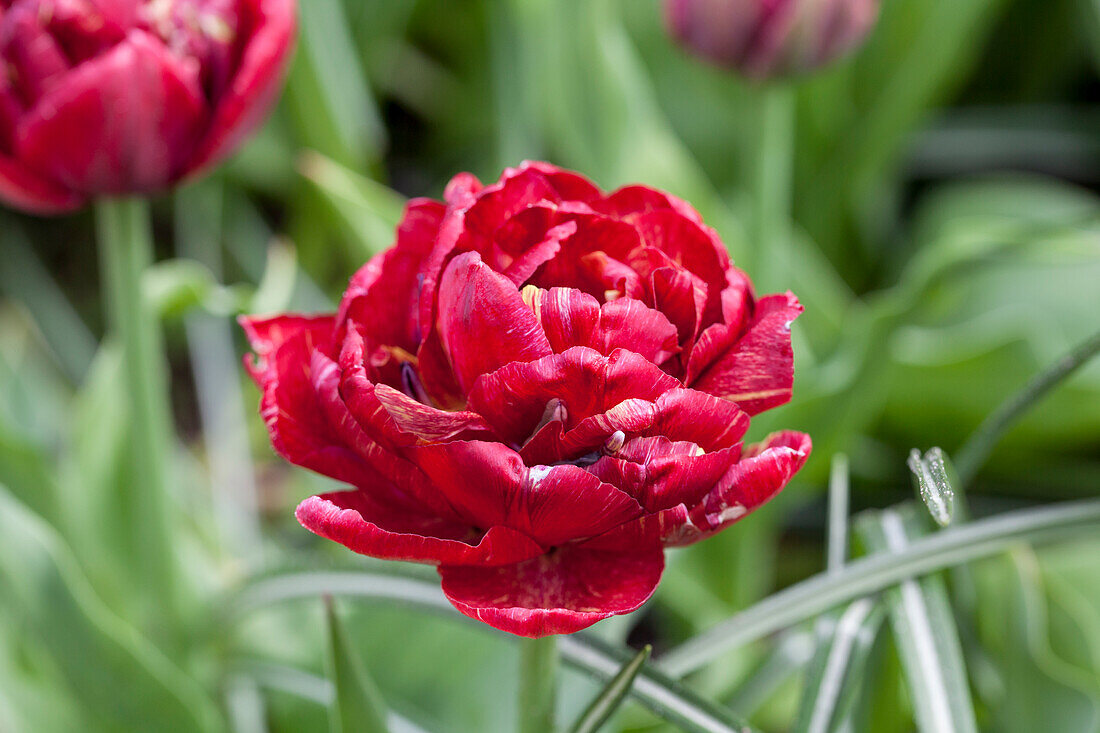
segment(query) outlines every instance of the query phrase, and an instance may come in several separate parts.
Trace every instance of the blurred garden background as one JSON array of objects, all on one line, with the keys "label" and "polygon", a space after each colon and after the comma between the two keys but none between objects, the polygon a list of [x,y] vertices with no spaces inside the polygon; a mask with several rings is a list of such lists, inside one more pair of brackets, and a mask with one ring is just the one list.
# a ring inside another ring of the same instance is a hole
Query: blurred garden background
[{"label": "blurred garden background", "polygon": [[[314,731],[329,727],[331,645],[319,593],[333,592],[351,653],[370,672],[398,730],[498,731],[514,725],[517,655],[514,639],[458,617],[372,597],[371,585],[436,578],[433,572],[362,559],[301,529],[292,515],[298,500],[325,489],[323,480],[274,456],[256,409],[259,396],[239,364],[244,345],[236,314],[331,310],[354,270],[389,245],[406,196],[439,196],[450,175],[467,169],[487,181],[524,159],[543,159],[581,172],[607,189],[635,181],[666,189],[696,206],[763,293],[791,289],[807,309],[794,326],[796,374],[793,402],[753,421],[751,438],[784,426],[812,434],[815,453],[791,486],[752,518],[708,542],[671,553],[664,583],[641,612],[600,623],[587,634],[619,650],[652,644],[655,656],[826,567],[828,478],[835,453],[847,455],[852,514],[915,499],[907,455],[937,446],[953,456],[992,412],[1100,328],[1100,3],[1095,0],[883,0],[879,22],[861,49],[832,66],[794,80],[751,83],[688,55],[670,39],[654,0],[302,0],[297,52],[282,101],[260,134],[216,174],[154,202],[157,261],[144,280],[146,303],[163,323],[177,441],[169,457],[172,562],[180,569],[170,607],[156,606],[132,573],[135,484],[126,475],[131,438],[118,345],[104,338],[104,308],[91,212],[49,219],[0,212],[0,732],[113,730]],[[1094,515],[1090,531],[1052,532],[911,586],[931,603],[933,634],[959,639],[941,682],[982,731],[1100,731],[1100,545]],[[959,467],[971,520],[1100,494],[1100,360],[1080,368],[1013,424],[986,459]],[[795,730],[837,613],[803,620],[730,649],[686,677],[685,685],[765,731]],[[905,642],[903,597],[889,589],[875,600],[887,618],[871,630],[836,728],[855,731],[932,730],[918,662]],[[573,669],[563,677],[561,719],[574,718],[600,686]],[[628,702],[608,729],[646,731],[672,725],[641,705]],[[791,221],[761,237],[759,195],[775,189]],[[854,523],[853,555],[876,551],[876,513]],[[913,532],[933,532],[912,513]]]}]

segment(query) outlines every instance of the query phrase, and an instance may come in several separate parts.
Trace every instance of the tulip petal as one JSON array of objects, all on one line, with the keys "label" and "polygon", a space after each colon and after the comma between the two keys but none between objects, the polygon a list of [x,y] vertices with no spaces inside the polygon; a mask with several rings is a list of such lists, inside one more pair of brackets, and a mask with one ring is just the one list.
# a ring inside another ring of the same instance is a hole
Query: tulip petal
[{"label": "tulip petal", "polygon": [[535,429],[552,399],[560,400],[567,413],[566,427],[570,430],[586,417],[603,413],[628,399],[655,401],[662,393],[682,385],[649,361],[635,353],[620,349],[605,357],[594,350],[582,346],[527,363],[512,363],[478,379],[469,395],[469,408],[482,415],[501,437],[521,446]]},{"label": "tulip petal", "polygon": [[768,296],[758,301],[754,320],[748,331],[719,358],[688,385],[693,389],[734,401],[751,416],[786,402],[791,398],[793,383],[793,353],[791,345],[790,325],[803,309],[794,294]]},{"label": "tulip petal", "polygon": [[245,357],[245,367],[262,391],[261,415],[267,426],[274,449],[288,461],[339,480],[358,485],[367,485],[378,480],[378,476],[352,449],[345,445],[327,419],[310,382],[309,365],[316,347],[329,343],[335,319],[331,316],[282,315],[271,318],[239,318],[256,356],[255,361]]},{"label": "tulip petal", "polygon": [[656,414],[651,426],[644,435],[664,436],[674,441],[689,441],[697,444],[705,450],[710,451],[731,447],[739,443],[749,426],[749,416],[735,404],[693,389],[673,389],[661,395],[656,402]]},{"label": "tulip petal", "polygon": [[247,0],[241,3],[242,12],[246,14],[241,25],[251,29],[235,75],[216,105],[210,122],[209,131],[199,145],[186,173],[190,174],[214,164],[234,151],[249,134],[263,121],[280,92],[284,75],[292,54],[296,23],[294,0]]},{"label": "tulip petal", "polygon": [[665,315],[632,298],[625,297],[601,305],[595,297],[576,289],[557,287],[548,290],[536,290],[526,297],[556,354],[575,346],[586,346],[607,355],[619,347],[636,353],[658,365],[678,350],[676,329]]},{"label": "tulip petal", "polygon": [[461,613],[513,634],[534,638],[555,634],[573,633],[605,618],[634,611],[647,601],[656,588],[664,567],[664,557],[660,548],[627,553],[608,552],[567,545],[547,554],[521,563],[494,568],[441,566],[439,570],[445,595]]},{"label": "tulip petal", "polygon": [[376,499],[363,490],[330,493],[308,498],[297,507],[296,517],[305,528],[318,535],[339,543],[357,553],[383,559],[451,565],[494,565],[511,564],[540,555],[545,550],[528,537],[510,528],[496,526],[483,533],[462,524],[425,515],[405,507],[394,507]]},{"label": "tulip petal", "polygon": [[53,86],[20,121],[15,140],[16,157],[33,170],[69,188],[89,194],[151,192],[170,184],[190,158],[207,112],[198,79],[198,67],[186,63],[143,31],[133,29],[124,41],[104,54],[80,65],[65,76],[64,82]]},{"label": "tulip petal", "polygon": [[13,161],[0,154],[0,198],[12,206],[35,214],[52,214],[70,211],[84,204],[84,197],[72,191],[66,189],[28,170],[25,165]]},{"label": "tulip petal", "polygon": [[354,274],[342,298],[338,313],[338,327],[345,327],[348,320],[356,321],[370,351],[380,345],[399,347],[414,354],[420,341],[417,317],[421,264],[431,251],[445,212],[443,205],[428,199],[413,199],[407,204],[397,229],[395,246],[384,253],[374,257]]},{"label": "tulip petal", "polygon": [[477,526],[505,525],[519,530],[546,546],[597,535],[641,515],[642,509],[631,497],[574,465],[526,467],[517,452],[501,444],[476,441],[455,441],[409,449],[409,454],[456,509]]},{"label": "tulip petal", "polygon": [[691,510],[692,522],[710,535],[737,521],[768,501],[783,488],[804,464],[813,448],[809,436],[793,431],[784,431],[770,435],[762,443],[750,447],[743,458],[722,478],[718,486]]},{"label": "tulip petal", "polygon": [[460,255],[449,264],[440,282],[439,297],[439,335],[461,386],[467,390],[480,375],[490,373],[512,362],[526,362],[551,354],[552,350],[540,325],[512,283],[483,263],[479,255],[471,252]]}]

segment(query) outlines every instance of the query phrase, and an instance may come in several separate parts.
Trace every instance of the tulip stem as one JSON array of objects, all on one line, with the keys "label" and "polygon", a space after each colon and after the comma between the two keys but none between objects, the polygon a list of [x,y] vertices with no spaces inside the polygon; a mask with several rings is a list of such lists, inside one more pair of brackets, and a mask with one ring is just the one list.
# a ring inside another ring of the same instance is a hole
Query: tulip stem
[{"label": "tulip stem", "polygon": [[536,639],[526,639],[521,642],[520,656],[519,721],[518,729],[520,733],[549,733],[554,730],[554,725],[559,654],[556,636],[548,636]]},{"label": "tulip stem", "polygon": [[795,90],[792,86],[779,82],[772,82],[760,90],[760,126],[755,155],[755,168],[753,172],[754,213],[752,227],[754,260],[750,263],[754,277],[765,290],[775,287],[780,278],[785,282],[790,278],[783,272],[790,267],[790,237],[791,193],[794,157]]},{"label": "tulip stem", "polygon": [[167,367],[158,317],[142,296],[142,275],[153,262],[153,242],[148,202],[142,199],[101,199],[95,206],[109,336],[123,349],[123,369],[131,434],[126,454],[130,472],[121,485],[116,508],[120,524],[128,529],[127,564],[137,576],[138,588],[146,589],[144,613],[161,612],[171,607],[170,525],[167,512],[168,464],[172,442]]}]

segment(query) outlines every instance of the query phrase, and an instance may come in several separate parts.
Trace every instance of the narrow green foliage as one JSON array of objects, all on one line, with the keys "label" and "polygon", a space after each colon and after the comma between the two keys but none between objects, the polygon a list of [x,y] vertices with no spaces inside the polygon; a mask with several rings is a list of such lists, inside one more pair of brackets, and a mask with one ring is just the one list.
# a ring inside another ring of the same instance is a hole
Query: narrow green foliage
[{"label": "narrow green foliage", "polygon": [[831,613],[819,619],[817,633],[821,642],[807,673],[798,717],[792,731],[800,733],[828,733],[838,728],[862,684],[867,659],[884,615],[883,609],[874,598],[863,598],[852,603],[841,613]]},{"label": "narrow green foliage", "polygon": [[574,733],[596,733],[614,714],[623,703],[635,679],[650,655],[652,647],[647,645],[621,667],[619,672],[611,679],[570,729]]},{"label": "narrow green foliage", "polygon": [[389,247],[393,242],[394,230],[401,218],[405,203],[404,197],[382,184],[361,175],[330,158],[315,152],[307,152],[300,158],[299,168],[306,179],[310,181],[335,213],[340,224],[356,245],[358,257],[365,259]]},{"label": "narrow green foliage", "polygon": [[1000,438],[1017,420],[1051,391],[1100,352],[1100,332],[1099,330],[1069,353],[1034,378],[1018,393],[1007,400],[994,412],[987,417],[956,454],[955,463],[960,479],[964,485],[970,482],[984,463]]},{"label": "narrow green foliage", "polygon": [[[909,689],[918,726],[925,733],[976,733],[977,725],[959,638],[943,577],[929,576],[918,580],[906,580],[884,593],[901,662]],[[868,515],[856,529],[871,552],[894,554],[906,551],[913,539],[923,534],[919,522],[911,515],[904,516],[892,509],[876,515]]]},{"label": "narrow green foliage", "polygon": [[559,654],[555,635],[541,638],[521,640],[518,711],[520,733],[548,733],[554,729],[555,711],[557,695]]},{"label": "narrow green foliage", "polygon": [[1063,539],[1095,529],[1100,523],[1100,500],[1065,503],[1050,507],[1009,512],[997,517],[975,522],[914,541],[904,551],[886,556],[873,556],[852,562],[839,573],[823,573],[778,592],[664,654],[658,660],[659,666],[672,676],[682,676],[702,667],[722,654],[781,629],[794,625],[842,603],[891,586],[902,580],[998,553],[1015,542],[1026,541],[1036,542]]},{"label": "narrow green foliage", "polygon": [[372,679],[352,647],[335,610],[331,598],[326,597],[325,606],[329,635],[328,673],[335,689],[335,697],[330,710],[330,725],[332,733],[387,733],[385,705]]},{"label": "narrow green foliage", "polygon": [[846,559],[848,540],[849,485],[849,465],[847,455],[837,454],[833,456],[828,493],[827,563],[826,567],[829,572],[835,572],[841,569]]}]

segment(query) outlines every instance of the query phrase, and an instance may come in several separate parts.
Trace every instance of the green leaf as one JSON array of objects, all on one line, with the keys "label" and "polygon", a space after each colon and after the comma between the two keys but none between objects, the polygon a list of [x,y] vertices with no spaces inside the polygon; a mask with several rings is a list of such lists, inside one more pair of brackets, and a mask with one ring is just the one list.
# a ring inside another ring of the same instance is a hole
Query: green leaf
[{"label": "green leaf", "polygon": [[590,704],[570,729],[574,733],[595,733],[613,716],[625,699],[635,679],[651,653],[652,646],[647,645],[630,660],[623,665],[618,672]]},{"label": "green leaf", "polygon": [[319,150],[346,165],[357,166],[378,161],[385,142],[385,131],[355,48],[341,0],[311,0],[308,12],[299,13],[300,33],[299,49],[289,77],[285,95],[302,146]]},{"label": "green leaf", "polygon": [[111,730],[143,730],[218,731],[224,727],[216,708],[200,688],[146,640],[117,617],[96,596],[68,550],[50,527],[22,506],[0,486],[0,608],[11,614],[22,629],[47,651],[89,720]]},{"label": "green leaf", "polygon": [[787,682],[803,669],[813,659],[817,646],[817,640],[814,632],[800,628],[783,634],[758,665],[739,685],[728,701],[728,706],[745,716],[751,716]]},{"label": "green leaf", "polygon": [[798,718],[792,730],[801,733],[827,733],[836,729],[841,723],[850,704],[855,698],[863,681],[864,671],[869,653],[883,619],[883,609],[873,598],[863,598],[852,603],[841,613],[831,613],[818,620],[817,634],[821,642],[807,673]]},{"label": "green leaf", "polygon": [[1062,539],[1094,529],[1100,522],[1100,499],[1005,513],[999,516],[967,524],[916,540],[902,552],[887,556],[873,556],[851,562],[840,573],[823,573],[784,589],[658,657],[657,665],[672,676],[682,676],[702,667],[723,654],[779,630],[801,622],[843,603],[885,588],[909,578],[996,554],[1018,541],[1047,542]]},{"label": "green leaf", "polygon": [[330,158],[315,152],[307,152],[301,157],[299,167],[301,172],[315,187],[336,214],[339,222],[358,247],[358,256],[368,258],[390,247],[393,241],[394,231],[403,214],[405,198],[384,185],[360,175]]},{"label": "green leaf", "polygon": [[[928,576],[918,580],[906,580],[884,594],[905,676],[910,691],[918,727],[926,733],[976,733],[977,725],[958,633],[943,578],[939,576]],[[878,514],[868,515],[860,521],[857,531],[871,552],[895,555],[905,551],[914,539],[924,534],[919,523],[911,513],[905,516],[893,510],[886,510]]]},{"label": "green leaf", "polygon": [[972,479],[987,458],[1003,433],[1049,392],[1056,387],[1100,352],[1100,331],[1097,331],[1069,353],[1036,376],[1016,394],[1007,400],[983,422],[957,453],[955,464],[961,479],[964,483]]},{"label": "green leaf", "polygon": [[336,613],[331,598],[326,598],[325,604],[329,633],[329,675],[335,687],[335,698],[330,712],[331,730],[335,733],[387,733],[386,708],[381,696],[369,674],[352,647]]}]

